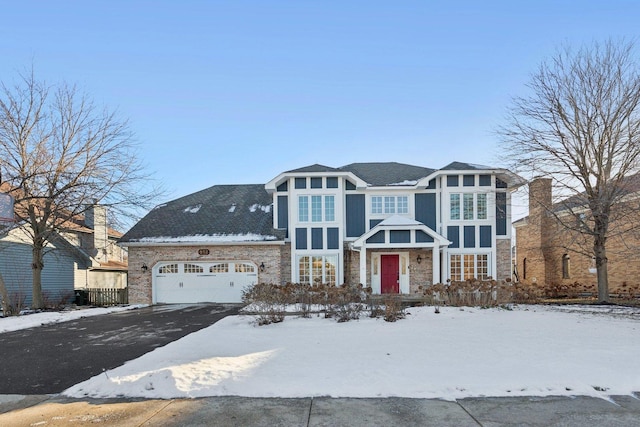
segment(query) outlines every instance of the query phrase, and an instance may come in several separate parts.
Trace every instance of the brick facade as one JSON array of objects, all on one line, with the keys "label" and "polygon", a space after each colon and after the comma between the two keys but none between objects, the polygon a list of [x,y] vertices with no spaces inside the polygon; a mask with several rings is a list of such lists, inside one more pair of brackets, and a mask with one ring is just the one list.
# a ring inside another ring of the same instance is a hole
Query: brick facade
[{"label": "brick facade", "polygon": [[[552,190],[550,179],[538,179],[530,182],[529,195],[529,216],[514,223],[516,230],[516,258],[519,280],[524,283],[553,284],[579,284],[591,286],[595,293],[597,286],[597,278],[594,270],[595,264],[591,254],[593,242],[590,236],[571,231],[561,225],[549,211],[551,206]],[[607,242],[609,289],[611,293],[619,292],[624,284],[637,284],[640,271],[640,236],[634,232],[628,232],[617,236],[610,237]],[[628,221],[640,222],[640,214],[634,218],[628,217]],[[617,226],[613,223],[612,228]]]},{"label": "brick facade", "polygon": [[[286,259],[290,259],[290,248],[286,245],[246,245],[228,246],[153,246],[143,247],[133,246],[129,248],[129,302],[133,304],[152,304],[152,284],[153,268],[158,262],[169,261],[208,261],[239,260],[250,261],[259,266],[264,262],[265,268],[264,272],[258,271],[258,281],[264,283],[281,283],[289,277],[290,268],[283,273],[283,263],[286,268]],[[197,250],[208,249],[210,253],[206,255],[199,255]],[[142,269],[143,263],[148,266],[147,272]]]}]

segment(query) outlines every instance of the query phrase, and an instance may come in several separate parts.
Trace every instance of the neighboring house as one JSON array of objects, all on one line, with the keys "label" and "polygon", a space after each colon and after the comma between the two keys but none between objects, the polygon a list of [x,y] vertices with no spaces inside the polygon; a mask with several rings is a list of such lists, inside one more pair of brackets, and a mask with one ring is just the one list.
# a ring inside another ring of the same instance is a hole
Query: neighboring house
[{"label": "neighboring house", "polygon": [[505,169],[455,162],[439,170],[397,163],[357,163],[337,168],[315,165],[284,172],[264,185],[226,185],[214,186],[156,207],[119,240],[129,251],[129,301],[133,303],[240,302],[244,286],[259,282],[284,283],[362,283],[376,293],[414,293],[420,285],[457,280],[511,277],[511,192],[526,181]]},{"label": "neighboring house", "polygon": [[[126,251],[115,243],[122,234],[106,226],[106,209],[101,206],[92,206],[84,216],[70,221],[66,231],[56,234],[47,245],[44,257],[44,267],[42,271],[42,287],[45,298],[55,301],[65,298],[73,300],[74,290],[80,288],[126,288],[127,263]],[[5,222],[0,228],[0,270],[6,285],[9,296],[15,301],[23,301],[26,306],[31,303],[32,289],[32,253],[31,240],[27,231],[19,224]]]},{"label": "neighboring house", "polygon": [[[552,197],[552,180],[548,178],[538,178],[529,183],[529,215],[513,223],[516,233],[516,270],[521,283],[544,285],[559,285],[580,284],[583,291],[597,292],[597,283],[595,260],[591,254],[593,249],[593,240],[591,236],[569,230],[560,223],[573,224],[580,220],[588,221],[590,216],[584,197],[579,194],[554,203]],[[637,225],[640,220],[638,216],[638,199],[637,195],[640,190],[640,176],[636,175],[625,180],[625,197],[620,205],[614,208],[613,217],[617,217],[614,209],[626,209],[624,218],[610,223],[611,236],[607,241],[607,249],[609,288],[611,293],[624,293],[629,284],[637,285],[640,272],[640,237]]]}]

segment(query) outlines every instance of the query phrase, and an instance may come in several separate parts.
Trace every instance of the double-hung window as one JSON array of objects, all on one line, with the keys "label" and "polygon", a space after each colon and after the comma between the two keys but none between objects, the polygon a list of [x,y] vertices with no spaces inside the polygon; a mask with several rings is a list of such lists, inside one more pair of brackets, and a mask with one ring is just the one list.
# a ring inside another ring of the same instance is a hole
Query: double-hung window
[{"label": "double-hung window", "polygon": [[473,279],[488,280],[490,275],[489,270],[489,261],[488,254],[450,254],[450,279],[454,281],[473,280]]},{"label": "double-hung window", "polygon": [[331,222],[335,221],[335,196],[331,195],[302,195],[298,197],[298,222]]},{"label": "double-hung window", "polygon": [[371,214],[408,214],[408,196],[371,196]]},{"label": "double-hung window", "polygon": [[450,193],[450,220],[471,220],[478,219],[480,220],[487,219],[487,193]]}]

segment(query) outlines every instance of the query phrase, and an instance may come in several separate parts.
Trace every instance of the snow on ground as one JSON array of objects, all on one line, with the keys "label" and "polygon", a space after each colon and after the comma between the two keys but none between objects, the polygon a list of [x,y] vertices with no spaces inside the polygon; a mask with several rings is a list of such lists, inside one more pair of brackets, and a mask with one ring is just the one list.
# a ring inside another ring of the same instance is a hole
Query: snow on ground
[{"label": "snow on ground", "polygon": [[130,305],[128,306],[102,308],[85,308],[67,311],[57,311],[36,313],[0,318],[0,333],[13,331],[41,326],[47,324],[69,321],[84,317],[99,315],[143,307],[143,305]]},{"label": "snow on ground", "polygon": [[309,319],[288,317],[283,323],[257,327],[252,316],[233,316],[66,390],[64,394],[73,397],[119,397],[171,398],[233,395],[253,397],[300,397],[321,396],[344,397],[400,397],[456,399],[474,396],[590,395],[603,397],[640,391],[640,372],[637,368],[637,356],[640,352],[640,310],[629,309],[611,314],[605,310],[594,311],[586,307],[566,310],[540,306],[519,306],[512,310],[444,307],[438,315],[432,307],[410,309],[406,319],[391,323],[366,317],[345,324],[318,317]]}]

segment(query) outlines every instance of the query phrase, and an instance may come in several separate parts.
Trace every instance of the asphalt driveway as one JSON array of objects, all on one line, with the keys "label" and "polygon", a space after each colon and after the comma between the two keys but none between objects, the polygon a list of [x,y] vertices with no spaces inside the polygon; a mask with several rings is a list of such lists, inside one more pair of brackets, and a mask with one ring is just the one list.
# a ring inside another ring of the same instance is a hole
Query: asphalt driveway
[{"label": "asphalt driveway", "polygon": [[110,369],[117,367],[148,352],[208,326],[229,315],[236,314],[239,307],[227,305],[202,304],[198,305],[176,305],[156,306],[78,319],[71,321],[0,334],[0,394],[50,394],[59,393],[71,386]]}]

